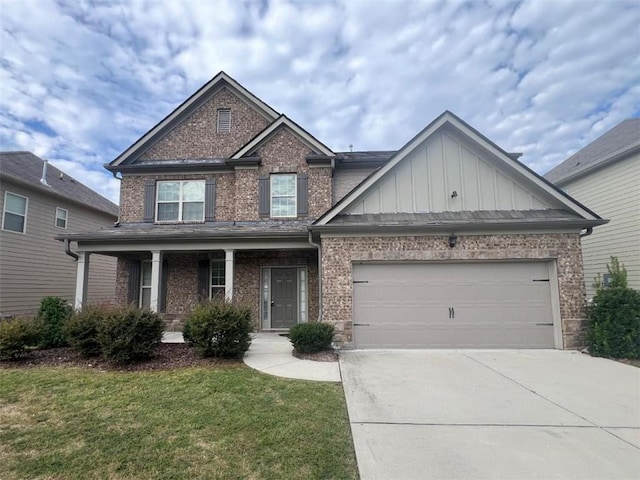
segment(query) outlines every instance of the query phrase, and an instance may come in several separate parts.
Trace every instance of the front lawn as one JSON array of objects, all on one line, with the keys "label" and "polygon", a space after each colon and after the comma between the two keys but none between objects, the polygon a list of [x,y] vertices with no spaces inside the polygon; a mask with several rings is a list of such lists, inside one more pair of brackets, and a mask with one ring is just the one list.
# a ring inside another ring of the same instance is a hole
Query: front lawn
[{"label": "front lawn", "polygon": [[108,372],[77,368],[0,369],[0,462],[3,479],[41,478],[178,479],[182,478],[231,479],[358,478],[342,387],[338,384],[316,383],[276,378],[258,373],[239,364],[220,368],[193,368],[154,372]]}]

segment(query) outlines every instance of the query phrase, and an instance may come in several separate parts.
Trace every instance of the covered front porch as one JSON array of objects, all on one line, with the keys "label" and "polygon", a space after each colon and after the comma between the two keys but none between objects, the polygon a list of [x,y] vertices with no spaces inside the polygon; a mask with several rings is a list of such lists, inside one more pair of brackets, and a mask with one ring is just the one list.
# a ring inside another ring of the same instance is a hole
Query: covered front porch
[{"label": "covered front porch", "polygon": [[116,294],[113,302],[120,305],[130,304],[163,314],[168,330],[180,330],[187,313],[200,302],[211,299],[222,298],[247,305],[252,309],[255,330],[284,330],[298,323],[317,320],[319,315],[319,285],[318,248],[308,241],[307,233],[295,235],[288,234],[250,236],[228,238],[184,238],[180,241],[174,238],[146,238],[137,234],[135,238],[82,238],[76,239],[77,271],[75,308],[79,309],[87,303],[89,274],[91,266],[91,255],[97,254],[117,256]]}]

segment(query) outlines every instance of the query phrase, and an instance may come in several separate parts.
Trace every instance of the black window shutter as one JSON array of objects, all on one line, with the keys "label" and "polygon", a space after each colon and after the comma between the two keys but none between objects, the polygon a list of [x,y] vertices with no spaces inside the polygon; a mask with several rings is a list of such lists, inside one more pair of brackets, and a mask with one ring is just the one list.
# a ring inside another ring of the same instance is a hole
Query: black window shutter
[{"label": "black window shutter", "polygon": [[259,178],[259,217],[270,217],[270,179],[269,175],[261,175]]},{"label": "black window shutter", "polygon": [[215,178],[211,177],[207,177],[205,185],[205,222],[211,222],[215,221],[216,190],[216,183]]},{"label": "black window shutter", "polygon": [[198,294],[200,302],[209,298],[209,267],[210,263],[209,260],[200,260],[198,263]]},{"label": "black window shutter", "polygon": [[298,174],[297,179],[297,216],[304,216],[308,215],[308,174]]},{"label": "black window shutter", "polygon": [[168,262],[165,258],[162,263],[161,281],[160,290],[159,308],[159,312],[166,312],[167,291],[168,269]]},{"label": "black window shutter", "polygon": [[145,185],[144,210],[144,222],[149,223],[154,222],[155,210],[155,180],[151,179],[147,179]]},{"label": "black window shutter", "polygon": [[127,302],[136,306],[139,306],[140,288],[141,262],[137,261],[130,261],[128,269],[128,285]]}]

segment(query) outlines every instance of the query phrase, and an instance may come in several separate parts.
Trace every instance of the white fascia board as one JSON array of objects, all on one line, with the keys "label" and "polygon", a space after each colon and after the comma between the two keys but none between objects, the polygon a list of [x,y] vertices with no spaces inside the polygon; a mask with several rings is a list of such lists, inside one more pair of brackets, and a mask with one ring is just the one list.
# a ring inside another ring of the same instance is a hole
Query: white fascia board
[{"label": "white fascia board", "polygon": [[144,145],[159,132],[190,108],[193,104],[197,102],[204,96],[211,94],[218,86],[221,81],[224,81],[251,105],[267,118],[272,120],[278,118],[278,113],[266,104],[252,94],[224,72],[220,72],[194,94],[179,106],[120,155],[115,160],[108,165],[113,166],[117,166],[134,154]]},{"label": "white fascia board", "polygon": [[76,251],[80,252],[114,254],[121,252],[145,252],[154,251],[193,252],[225,250],[231,249],[234,250],[271,250],[316,249],[316,247],[311,245],[306,238],[305,240],[261,240],[254,242],[239,242],[231,240],[192,242],[145,242],[121,243],[99,242],[78,242]]},{"label": "white fascia board", "polygon": [[281,115],[278,119],[267,127],[257,136],[250,142],[243,147],[230,158],[234,159],[238,159],[251,152],[260,146],[264,142],[281,126],[286,126],[292,130],[301,140],[311,148],[325,155],[331,156],[335,154],[316,139],[293,122],[284,115]]}]

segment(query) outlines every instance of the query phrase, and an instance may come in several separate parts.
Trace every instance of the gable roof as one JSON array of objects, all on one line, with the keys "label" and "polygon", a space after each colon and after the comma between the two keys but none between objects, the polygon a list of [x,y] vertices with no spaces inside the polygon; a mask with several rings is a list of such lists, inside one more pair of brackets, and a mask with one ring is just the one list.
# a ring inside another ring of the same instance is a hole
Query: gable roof
[{"label": "gable roof", "polygon": [[215,93],[223,87],[227,87],[234,91],[239,97],[243,99],[268,120],[272,121],[278,118],[278,113],[224,72],[221,71],[176,108],[167,116],[141,137],[114,160],[105,166],[108,169],[131,162],[139,154],[146,150],[146,148],[160,138],[189,115]]},{"label": "gable roof", "polygon": [[15,151],[11,152],[0,152],[0,176],[29,187],[45,194],[57,196],[71,202],[118,217],[118,206],[49,163],[47,163],[46,178],[47,186],[41,182],[43,170],[44,160],[27,151]]},{"label": "gable roof", "polygon": [[342,213],[360,197],[421,144],[444,126],[449,126],[484,148],[510,169],[514,170],[527,180],[547,193],[570,211],[589,221],[603,222],[600,217],[527,167],[515,159],[513,154],[507,152],[455,115],[449,111],[445,111],[392,156],[386,164],[371,174],[335,205],[314,222],[313,226],[321,226],[326,225],[338,215]]},{"label": "gable roof", "polygon": [[325,145],[314,137],[308,132],[287,117],[286,115],[282,114],[262,131],[230,157],[235,160],[252,153],[268,140],[271,136],[277,132],[279,128],[285,126],[289,128],[313,150],[328,156],[335,154]]},{"label": "gable roof", "polygon": [[632,118],[623,121],[601,136],[568,158],[545,174],[546,179],[557,184],[562,184],[610,163],[623,158],[636,151],[640,151],[640,118]]}]

